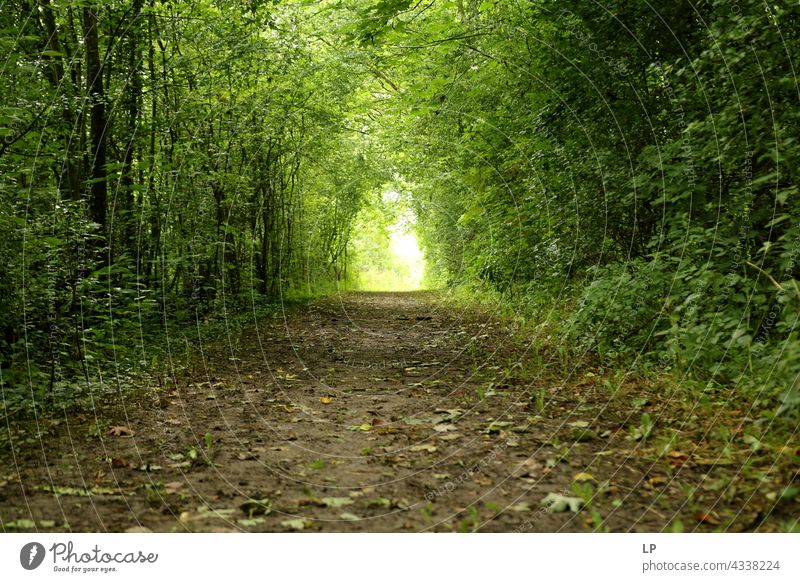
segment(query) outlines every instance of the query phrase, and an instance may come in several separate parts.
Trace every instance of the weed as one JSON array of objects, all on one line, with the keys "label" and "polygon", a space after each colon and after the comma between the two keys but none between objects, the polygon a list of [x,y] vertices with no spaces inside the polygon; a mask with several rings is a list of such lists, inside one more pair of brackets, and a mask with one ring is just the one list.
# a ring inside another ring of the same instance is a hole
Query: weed
[{"label": "weed", "polygon": [[477,532],[480,526],[480,522],[478,509],[473,504],[467,508],[467,517],[460,522],[459,527],[459,531],[462,533]]},{"label": "weed", "polygon": [[313,470],[321,470],[325,468],[326,466],[326,462],[322,459],[315,459],[309,463],[309,468]]},{"label": "weed", "polygon": [[540,414],[544,412],[545,408],[545,402],[546,392],[544,388],[540,388],[532,392],[531,399],[534,404],[535,410]]}]

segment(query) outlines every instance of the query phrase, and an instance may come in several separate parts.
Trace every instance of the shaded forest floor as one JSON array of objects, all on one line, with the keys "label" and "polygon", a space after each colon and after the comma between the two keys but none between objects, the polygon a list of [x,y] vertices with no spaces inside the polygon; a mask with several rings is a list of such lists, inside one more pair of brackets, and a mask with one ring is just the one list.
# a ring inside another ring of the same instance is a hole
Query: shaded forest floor
[{"label": "shaded forest floor", "polygon": [[0,517],[4,531],[79,531],[594,531],[786,531],[800,512],[796,498],[798,443],[789,441],[778,446],[751,436],[747,406],[719,393],[693,399],[664,384],[585,365],[573,370],[551,349],[528,350],[513,323],[479,310],[457,308],[435,293],[354,293],[319,301],[207,347],[191,371],[167,388],[129,402],[107,405],[42,423],[40,444],[1,452]]}]

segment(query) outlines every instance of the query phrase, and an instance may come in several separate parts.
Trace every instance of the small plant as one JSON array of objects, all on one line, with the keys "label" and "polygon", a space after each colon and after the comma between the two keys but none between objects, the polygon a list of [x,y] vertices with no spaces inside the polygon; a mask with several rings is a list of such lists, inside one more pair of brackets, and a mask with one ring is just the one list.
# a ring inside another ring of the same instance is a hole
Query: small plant
[{"label": "small plant", "polygon": [[166,494],[163,482],[157,481],[159,482],[148,483],[143,486],[144,497],[148,504],[152,506],[160,506],[163,502]]},{"label": "small plant", "polygon": [[313,470],[321,470],[325,468],[326,466],[326,462],[322,459],[315,459],[309,463],[309,467]]},{"label": "small plant", "polygon": [[467,507],[467,517],[460,522],[459,529],[461,533],[477,532],[480,526],[480,522],[478,509],[474,505]]},{"label": "small plant", "polygon": [[684,533],[684,525],[682,521],[677,517],[670,525],[666,530],[669,533]]},{"label": "small plant", "polygon": [[426,521],[431,523],[433,522],[433,518],[432,514],[433,510],[433,503],[429,500],[426,505],[422,506],[419,510],[420,514]]},{"label": "small plant", "polygon": [[545,400],[546,392],[544,388],[539,388],[532,394],[532,398],[536,411],[540,414],[544,412],[545,406]]},{"label": "small plant", "polygon": [[631,427],[631,438],[634,440],[646,440],[647,438],[652,432],[654,428],[654,424],[649,413],[646,412],[642,414],[639,426]]},{"label": "small plant", "polygon": [[206,432],[204,436],[205,450],[206,456],[209,464],[211,464],[211,459],[213,455],[213,438],[210,432]]},{"label": "small plant", "polygon": [[792,519],[783,521],[780,526],[780,531],[784,533],[800,533],[800,518],[793,520]]},{"label": "small plant", "polygon": [[584,502],[584,506],[589,512],[595,531],[609,531],[603,524],[603,520],[601,514],[593,507],[594,490],[591,484],[587,482],[586,483],[574,482],[571,487],[572,492]]},{"label": "small plant", "polygon": [[186,460],[190,462],[192,467],[204,464],[209,466],[213,465],[212,459],[214,454],[213,445],[213,438],[210,432],[206,432],[204,436],[204,443],[205,447],[201,456],[201,453],[196,446],[190,446],[183,456]]},{"label": "small plant", "polygon": [[199,455],[196,447],[192,446],[187,451],[184,456],[191,464],[192,467],[200,463],[199,459]]}]

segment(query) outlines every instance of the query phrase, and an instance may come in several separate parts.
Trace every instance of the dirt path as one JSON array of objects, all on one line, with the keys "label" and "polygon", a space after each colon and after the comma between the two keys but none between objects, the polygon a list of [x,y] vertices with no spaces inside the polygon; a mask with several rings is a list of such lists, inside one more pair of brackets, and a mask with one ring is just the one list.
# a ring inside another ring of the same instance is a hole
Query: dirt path
[{"label": "dirt path", "polygon": [[[615,531],[660,531],[678,519],[686,530],[755,529],[764,518],[761,497],[705,488],[711,478],[734,474],[733,464],[661,447],[659,442],[630,435],[644,408],[658,418],[655,388],[624,384],[613,401],[595,373],[583,371],[578,379],[557,380],[541,372],[547,354],[531,355],[513,341],[508,324],[489,316],[445,307],[436,294],[352,294],[316,303],[287,317],[267,321],[206,356],[195,371],[148,403],[128,406],[100,424],[90,415],[77,415],[53,427],[42,445],[8,458],[0,479],[0,518],[7,530],[138,531],[288,531],[587,531],[598,527]],[[539,505],[550,494],[556,505],[554,513]],[[581,495],[592,504],[576,512]]]}]

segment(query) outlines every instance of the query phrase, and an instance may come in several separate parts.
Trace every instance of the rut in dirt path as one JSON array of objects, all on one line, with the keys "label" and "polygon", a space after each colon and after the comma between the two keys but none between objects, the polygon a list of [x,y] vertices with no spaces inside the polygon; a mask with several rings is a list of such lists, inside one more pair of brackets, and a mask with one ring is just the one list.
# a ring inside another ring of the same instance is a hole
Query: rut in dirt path
[{"label": "rut in dirt path", "polygon": [[[591,516],[575,493],[575,482],[592,486],[585,500],[604,516],[603,527],[622,531],[663,529],[682,504],[665,493],[657,505],[646,479],[654,464],[633,454],[626,436],[624,412],[608,408],[608,397],[586,382],[566,383],[531,372],[525,344],[514,344],[511,323],[474,310],[461,310],[443,302],[437,293],[353,293],[314,303],[210,347],[192,373],[151,402],[128,405],[98,431],[91,415],[78,415],[55,427],[43,446],[16,455],[0,482],[1,521],[21,529],[92,531],[287,531],[583,531],[594,526]],[[563,512],[551,512],[540,505],[547,498]],[[109,435],[108,427],[120,426],[119,436]]]}]

